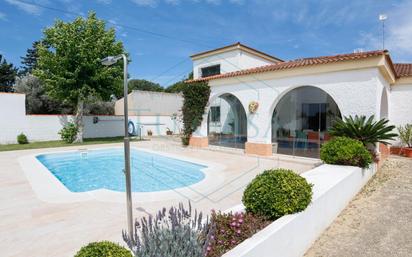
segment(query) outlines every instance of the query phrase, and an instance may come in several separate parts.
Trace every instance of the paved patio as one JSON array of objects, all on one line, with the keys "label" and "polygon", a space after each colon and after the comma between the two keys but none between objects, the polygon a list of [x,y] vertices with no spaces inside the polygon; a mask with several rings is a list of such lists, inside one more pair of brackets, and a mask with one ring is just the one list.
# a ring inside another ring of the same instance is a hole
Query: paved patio
[{"label": "paved patio", "polygon": [[[32,189],[21,167],[18,158],[33,154],[73,149],[86,148],[78,147],[55,148],[4,152],[0,153],[0,239],[1,256],[18,257],[73,256],[78,249],[89,242],[101,240],[109,240],[122,243],[121,233],[122,229],[126,228],[125,203],[100,200],[66,203],[52,203],[41,201]],[[148,213],[153,213],[161,208],[176,204],[181,201],[186,202],[190,200],[195,208],[204,212],[208,212],[212,209],[224,210],[240,203],[243,189],[252,178],[265,169],[282,167],[301,172],[308,170],[318,162],[314,160],[280,156],[275,156],[268,158],[260,158],[253,156],[247,156],[236,151],[227,152],[217,149],[210,150],[187,148],[183,148],[177,140],[157,138],[150,141],[133,142],[131,146],[177,155],[184,157],[217,163],[224,166],[222,173],[225,182],[220,188],[211,192],[206,188],[197,195],[188,197],[182,196],[178,199],[163,201],[159,199],[152,202],[139,202],[139,199],[134,199],[134,217],[140,217]],[[88,149],[118,146],[123,146],[120,144],[87,146]]]}]

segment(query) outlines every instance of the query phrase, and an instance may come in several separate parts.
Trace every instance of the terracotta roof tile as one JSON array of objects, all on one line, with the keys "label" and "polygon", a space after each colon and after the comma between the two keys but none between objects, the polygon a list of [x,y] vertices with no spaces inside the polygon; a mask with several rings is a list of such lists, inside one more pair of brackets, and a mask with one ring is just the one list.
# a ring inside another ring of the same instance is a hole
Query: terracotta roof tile
[{"label": "terracotta roof tile", "polygon": [[394,66],[394,68],[398,77],[405,77],[412,76],[412,63],[395,63]]},{"label": "terracotta roof tile", "polygon": [[387,54],[387,50],[378,50],[376,51],[372,51],[357,53],[343,54],[331,56],[325,56],[310,58],[305,58],[289,61],[272,64],[249,69],[226,73],[203,78],[199,78],[187,82],[196,81],[204,81],[216,79],[233,77],[252,74],[274,71],[291,69],[301,67],[323,64],[342,62],[342,61],[357,60],[376,56],[385,55]]}]

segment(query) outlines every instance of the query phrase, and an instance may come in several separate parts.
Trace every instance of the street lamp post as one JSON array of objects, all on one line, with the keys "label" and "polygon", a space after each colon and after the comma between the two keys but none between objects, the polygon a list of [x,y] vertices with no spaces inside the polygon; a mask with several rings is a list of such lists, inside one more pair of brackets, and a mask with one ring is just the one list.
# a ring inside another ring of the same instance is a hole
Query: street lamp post
[{"label": "street lamp post", "polygon": [[126,188],[127,210],[127,215],[128,229],[129,237],[133,239],[133,223],[132,204],[131,181],[130,156],[130,140],[128,132],[128,101],[127,96],[128,96],[127,73],[127,58],[125,54],[114,56],[109,56],[100,61],[104,66],[109,66],[114,64],[121,59],[123,59],[124,72],[123,76],[124,84],[124,152],[125,164],[124,171],[126,179]]}]

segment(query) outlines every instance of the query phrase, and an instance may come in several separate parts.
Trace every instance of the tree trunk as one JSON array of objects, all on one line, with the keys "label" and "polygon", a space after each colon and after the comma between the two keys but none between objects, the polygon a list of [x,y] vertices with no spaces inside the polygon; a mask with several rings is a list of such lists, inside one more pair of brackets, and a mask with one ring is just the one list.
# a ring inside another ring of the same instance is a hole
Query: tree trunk
[{"label": "tree trunk", "polygon": [[83,121],[84,105],[84,101],[79,99],[76,112],[75,122],[78,129],[77,137],[75,141],[77,143],[82,143],[83,141],[84,125]]}]

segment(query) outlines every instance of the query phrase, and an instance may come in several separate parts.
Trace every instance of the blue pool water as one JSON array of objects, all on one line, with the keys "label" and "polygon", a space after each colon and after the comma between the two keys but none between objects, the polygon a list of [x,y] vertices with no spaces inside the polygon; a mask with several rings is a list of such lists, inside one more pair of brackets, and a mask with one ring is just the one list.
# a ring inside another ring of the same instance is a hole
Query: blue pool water
[{"label": "blue pool water", "polygon": [[[72,192],[84,192],[99,189],[107,189],[117,191],[125,191],[125,179],[123,171],[124,165],[124,159],[123,149],[117,148],[112,149],[92,150],[83,153],[79,151],[74,152],[47,154],[37,156],[38,160],[58,179]],[[132,191],[137,192],[147,192],[167,190],[183,187],[196,183],[202,180],[205,176],[201,169],[205,168],[206,166],[196,164],[143,151],[132,149],[131,154]]]}]

